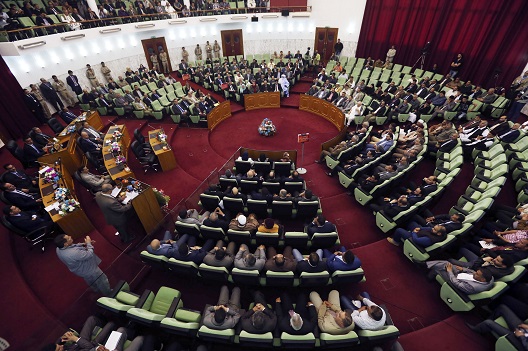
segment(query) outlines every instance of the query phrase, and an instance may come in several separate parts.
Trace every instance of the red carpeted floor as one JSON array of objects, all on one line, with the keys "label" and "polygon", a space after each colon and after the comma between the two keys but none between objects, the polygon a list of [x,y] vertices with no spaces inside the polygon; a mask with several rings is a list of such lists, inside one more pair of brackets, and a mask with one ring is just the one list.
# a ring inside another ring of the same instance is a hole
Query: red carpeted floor
[{"label": "red carpeted floor", "polygon": [[[326,167],[313,163],[319,154],[321,142],[328,140],[337,132],[330,123],[311,114],[288,108],[242,112],[240,104],[232,103],[233,116],[219,125],[212,134],[204,129],[178,128],[170,121],[145,121],[104,118],[106,125],[111,121],[126,124],[130,134],[136,128],[141,128],[144,135],[151,128],[163,127],[168,134],[178,164],[177,168],[168,172],[143,174],[139,163],[129,154],[130,166],[139,179],[164,190],[171,196],[171,206],[188,197],[213,169],[218,168],[241,146],[259,149],[277,150],[294,148],[300,149],[296,141],[296,133],[309,132],[311,140],[305,146],[304,163],[299,152],[298,163],[309,170],[305,177],[308,185],[321,200],[323,210],[328,219],[336,223],[342,243],[347,247],[351,247],[362,261],[367,281],[358,285],[341,287],[341,292],[353,295],[363,290],[369,291],[375,301],[386,305],[402,334],[401,343],[407,351],[415,351],[427,349],[480,351],[493,349],[490,342],[470,332],[463,324],[463,315],[452,312],[439,298],[440,285],[427,281],[421,271],[405,258],[400,249],[387,243],[384,234],[376,227],[372,213],[346,194],[336,177],[330,178],[324,172]],[[51,342],[68,326],[79,328],[80,324],[94,308],[97,295],[86,290],[84,282],[70,273],[57,259],[52,245],[48,245],[46,252],[30,251],[24,241],[11,235],[2,227],[0,231],[0,254],[4,258],[0,270],[4,280],[3,298],[0,303],[6,321],[0,324],[0,336],[9,340],[15,350],[33,350],[45,342]],[[115,229],[105,224],[102,214],[89,194],[77,184],[76,192],[88,216],[96,228],[91,235],[96,241],[96,252],[103,261],[101,267],[107,272],[112,283],[122,278],[131,282],[136,289],[149,288],[155,290],[163,284],[180,289],[187,307],[202,310],[204,304],[214,302],[217,297],[218,285],[204,286],[202,282],[174,277],[167,273],[145,269],[138,255],[143,246],[125,248],[113,234]],[[442,213],[448,210],[468,185],[472,176],[472,165],[466,163],[460,175],[438,203],[434,205],[433,212]],[[258,135],[256,128],[264,117],[272,118],[279,132],[274,138],[264,138]],[[431,173],[434,168],[433,161],[426,160],[414,171],[410,180],[417,180]],[[499,199],[506,204],[515,204],[512,184],[508,182]],[[0,156],[4,162],[14,162],[6,150],[0,150]],[[290,98],[283,100],[285,107],[299,96],[293,93]],[[263,289],[270,298],[277,296],[277,290]],[[243,301],[248,302],[248,290],[243,288]],[[6,316],[12,317],[9,324]],[[317,290],[328,291],[328,287]]]}]

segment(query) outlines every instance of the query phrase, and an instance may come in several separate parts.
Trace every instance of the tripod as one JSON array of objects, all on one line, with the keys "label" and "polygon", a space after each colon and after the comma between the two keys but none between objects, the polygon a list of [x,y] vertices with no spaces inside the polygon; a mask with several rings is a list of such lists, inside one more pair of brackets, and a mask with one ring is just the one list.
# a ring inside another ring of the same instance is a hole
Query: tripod
[{"label": "tripod", "polygon": [[419,61],[420,63],[420,69],[424,70],[423,69],[425,62],[426,57],[428,52],[422,51],[421,55],[412,67],[413,70]]}]

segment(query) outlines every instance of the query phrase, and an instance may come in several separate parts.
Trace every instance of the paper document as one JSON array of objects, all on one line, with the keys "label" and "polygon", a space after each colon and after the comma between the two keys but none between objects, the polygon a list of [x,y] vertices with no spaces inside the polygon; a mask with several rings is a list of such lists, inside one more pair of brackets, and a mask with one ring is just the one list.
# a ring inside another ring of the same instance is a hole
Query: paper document
[{"label": "paper document", "polygon": [[126,196],[125,200],[122,201],[123,204],[128,204],[128,202],[132,200],[139,195],[139,193],[135,191],[131,191],[133,192],[126,192]]},{"label": "paper document", "polygon": [[123,335],[122,333],[115,331],[114,332],[113,330],[104,346],[109,350],[116,350],[119,343]]},{"label": "paper document", "polygon": [[59,210],[60,206],[60,203],[59,202],[55,202],[46,207],[45,208],[46,211],[49,212],[52,210]]},{"label": "paper document", "polygon": [[495,247],[496,247],[498,246],[492,243],[487,243],[486,241],[482,240],[480,241],[479,242],[481,246],[482,247],[486,249],[491,249]]},{"label": "paper document", "polygon": [[45,166],[47,167],[44,167],[38,171],[39,174],[43,174],[49,171],[53,170],[53,168],[49,166]]},{"label": "paper document", "polygon": [[112,190],[111,194],[113,197],[117,197],[117,196],[121,190],[121,188],[120,187],[116,187]]},{"label": "paper document", "polygon": [[461,280],[474,281],[476,280],[473,278],[473,274],[465,273],[460,273],[457,275],[457,279]]}]

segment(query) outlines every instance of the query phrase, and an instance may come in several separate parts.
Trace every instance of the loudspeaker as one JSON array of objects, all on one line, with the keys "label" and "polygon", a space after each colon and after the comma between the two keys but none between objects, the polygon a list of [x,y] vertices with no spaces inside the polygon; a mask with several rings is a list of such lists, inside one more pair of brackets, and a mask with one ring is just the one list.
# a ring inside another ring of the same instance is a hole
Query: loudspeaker
[{"label": "loudspeaker", "polygon": [[289,9],[286,9],[281,11],[282,16],[286,16],[285,17],[289,16],[289,11],[290,13]]},{"label": "loudspeaker", "polygon": [[259,20],[260,19],[256,16],[252,16],[254,17],[251,17],[251,22],[258,22]]}]

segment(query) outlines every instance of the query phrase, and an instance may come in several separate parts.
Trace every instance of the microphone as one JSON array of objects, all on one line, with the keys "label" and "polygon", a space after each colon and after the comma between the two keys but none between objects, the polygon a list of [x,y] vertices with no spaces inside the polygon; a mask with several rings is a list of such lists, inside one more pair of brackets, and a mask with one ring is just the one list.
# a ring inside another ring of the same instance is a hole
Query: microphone
[{"label": "microphone", "polygon": [[154,130],[158,129],[150,125],[150,123],[148,123],[147,126]]},{"label": "microphone", "polygon": [[55,165],[50,163],[41,162],[37,160],[34,162],[36,162],[41,165],[44,165],[52,167]]},{"label": "microphone", "polygon": [[109,121],[113,126],[117,126],[113,121],[109,120]]}]

